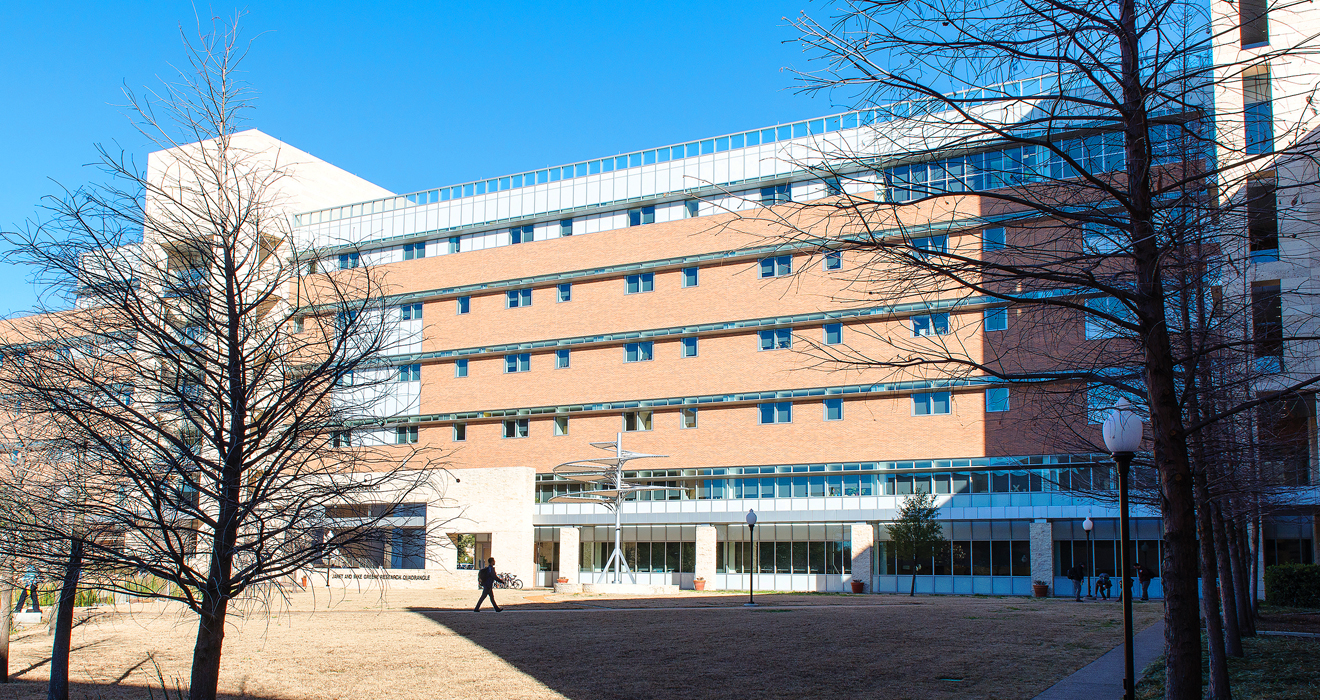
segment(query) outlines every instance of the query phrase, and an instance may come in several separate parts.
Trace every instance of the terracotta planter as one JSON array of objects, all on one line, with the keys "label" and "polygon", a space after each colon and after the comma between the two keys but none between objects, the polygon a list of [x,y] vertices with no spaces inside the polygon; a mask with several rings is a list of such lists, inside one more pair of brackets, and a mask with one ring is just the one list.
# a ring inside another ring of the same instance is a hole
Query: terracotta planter
[{"label": "terracotta planter", "polygon": [[865,583],[863,581],[853,580],[849,583],[851,583],[851,589],[854,594],[859,594],[864,592]]},{"label": "terracotta planter", "polygon": [[694,581],[694,586],[695,590],[700,591],[705,591],[706,581],[702,579],[698,579]]},{"label": "terracotta planter", "polygon": [[1041,598],[1047,597],[1049,594],[1049,586],[1045,584],[1034,584],[1032,586],[1034,597]]},{"label": "terracotta planter", "polygon": [[556,583],[563,584],[565,584],[569,582],[568,578],[564,577],[559,577],[556,579]]}]

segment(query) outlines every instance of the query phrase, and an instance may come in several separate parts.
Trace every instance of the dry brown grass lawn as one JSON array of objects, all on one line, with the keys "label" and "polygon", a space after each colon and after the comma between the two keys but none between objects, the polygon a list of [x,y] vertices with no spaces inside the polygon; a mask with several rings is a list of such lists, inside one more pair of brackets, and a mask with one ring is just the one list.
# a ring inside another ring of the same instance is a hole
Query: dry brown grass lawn
[{"label": "dry brown grass lawn", "polygon": [[[1121,642],[1119,604],[1014,598],[795,595],[759,596],[760,608],[744,609],[742,596],[690,592],[671,597],[623,598],[548,595],[545,591],[498,591],[507,611],[471,613],[475,595],[467,591],[399,591],[326,595],[295,594],[273,612],[253,611],[232,623],[227,633],[221,691],[229,696],[291,700],[331,698],[572,698],[796,698],[812,696],[895,698],[1029,698]],[[92,609],[74,632],[71,665],[76,698],[147,698],[147,686],[185,684],[195,628],[191,615],[155,604]],[[43,628],[19,632],[11,647],[15,684],[0,687],[0,698],[44,698],[50,641]],[[1159,602],[1137,605],[1138,629],[1155,621],[1162,611]]]}]

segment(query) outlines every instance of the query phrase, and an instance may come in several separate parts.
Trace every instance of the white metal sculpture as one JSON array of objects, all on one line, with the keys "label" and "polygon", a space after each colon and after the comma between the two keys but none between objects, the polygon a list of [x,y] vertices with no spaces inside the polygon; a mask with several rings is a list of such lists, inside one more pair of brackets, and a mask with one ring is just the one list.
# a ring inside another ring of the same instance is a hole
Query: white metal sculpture
[{"label": "white metal sculpture", "polygon": [[623,583],[622,576],[626,572],[634,585],[637,581],[635,574],[628,565],[621,550],[621,507],[627,495],[644,491],[666,490],[664,486],[646,486],[628,483],[623,480],[623,465],[633,459],[664,457],[668,456],[627,451],[622,448],[622,433],[618,433],[614,442],[589,443],[594,447],[615,452],[614,456],[577,460],[556,466],[552,472],[571,481],[601,485],[601,487],[570,495],[556,496],[550,499],[550,503],[585,503],[601,505],[612,510],[615,515],[615,526],[614,549],[603,567],[598,582],[602,582],[612,567],[614,575],[613,583]]}]

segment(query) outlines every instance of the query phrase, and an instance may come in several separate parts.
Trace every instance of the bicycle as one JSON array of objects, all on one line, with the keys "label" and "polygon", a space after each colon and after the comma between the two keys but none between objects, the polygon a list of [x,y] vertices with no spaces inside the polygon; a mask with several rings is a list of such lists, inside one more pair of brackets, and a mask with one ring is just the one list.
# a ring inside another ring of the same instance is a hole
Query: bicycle
[{"label": "bicycle", "polygon": [[494,587],[502,589],[523,589],[523,583],[519,578],[509,573],[502,573],[497,575]]}]

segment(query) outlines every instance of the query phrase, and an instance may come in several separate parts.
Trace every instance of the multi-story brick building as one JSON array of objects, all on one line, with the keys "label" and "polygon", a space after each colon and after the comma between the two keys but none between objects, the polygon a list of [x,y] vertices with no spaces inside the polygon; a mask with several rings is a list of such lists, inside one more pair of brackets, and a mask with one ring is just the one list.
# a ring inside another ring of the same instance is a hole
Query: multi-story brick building
[{"label": "multi-story brick building", "polygon": [[[1084,493],[1110,484],[1107,456],[1062,451],[1030,429],[1012,387],[980,379],[900,378],[878,369],[821,370],[811,349],[843,344],[866,348],[871,335],[954,336],[970,346],[993,347],[1015,321],[992,301],[962,299],[955,305],[901,298],[842,304],[858,260],[785,244],[775,236],[774,216],[808,216],[792,206],[880,187],[862,177],[842,184],[805,168],[836,149],[896,158],[907,173],[925,165],[873,140],[875,112],[851,112],[396,196],[256,131],[243,134],[246,149],[280,151],[298,174],[283,195],[299,248],[316,250],[323,273],[372,265],[389,287],[388,310],[407,338],[390,358],[399,379],[392,387],[383,441],[434,446],[449,453],[449,471],[436,471],[428,500],[398,516],[367,559],[400,585],[469,585],[457,549],[420,538],[425,525],[442,523],[471,557],[497,556],[504,568],[535,584],[597,580],[613,545],[614,516],[599,506],[551,501],[580,492],[581,483],[554,477],[554,466],[595,455],[589,443],[622,439],[627,449],[668,456],[638,464],[632,481],[666,488],[640,494],[623,507],[624,554],[639,582],[689,585],[699,575],[714,589],[748,587],[753,557],[744,515],[755,509],[759,588],[842,591],[853,578],[878,591],[901,591],[912,571],[888,549],[884,527],[907,494],[929,492],[939,499],[951,554],[918,570],[917,591],[1026,595],[1034,579],[1058,582],[1075,557],[1094,556],[1094,571],[1116,573],[1117,509]],[[1293,513],[1265,524],[1262,555],[1277,560],[1315,560],[1315,458],[1311,455]],[[931,246],[976,249],[1013,226],[929,205],[903,212],[905,228],[925,228]],[[1159,513],[1138,506],[1133,534],[1139,562],[1159,570]],[[328,571],[332,583],[381,573],[345,568]],[[981,153],[944,156],[968,159],[1005,149],[988,144]],[[1090,546],[1081,521],[1096,522]]]}]

